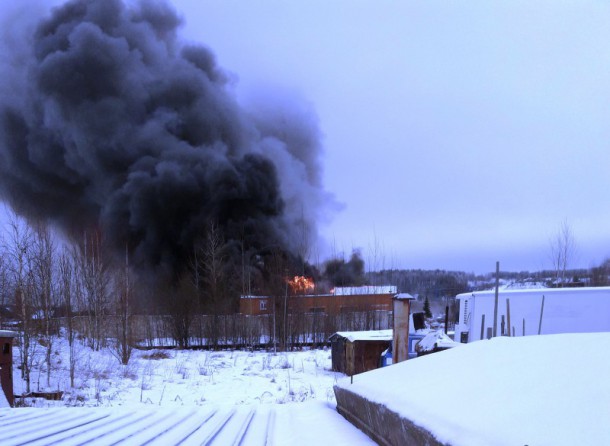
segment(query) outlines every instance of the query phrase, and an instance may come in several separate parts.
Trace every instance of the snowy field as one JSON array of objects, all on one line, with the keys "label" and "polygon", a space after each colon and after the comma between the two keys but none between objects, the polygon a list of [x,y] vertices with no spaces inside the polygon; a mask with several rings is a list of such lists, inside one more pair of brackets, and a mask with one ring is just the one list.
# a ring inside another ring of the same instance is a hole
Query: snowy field
[{"label": "snowy field", "polygon": [[[331,353],[325,349],[286,353],[231,351],[135,350],[128,366],[122,366],[108,349],[95,352],[78,343],[76,351],[76,370],[74,388],[70,388],[68,346],[64,339],[56,339],[51,364],[51,380],[47,384],[47,369],[41,348],[36,351],[31,391],[65,391],[62,401],[50,401],[40,398],[17,398],[18,409],[0,408],[1,445],[78,445],[82,444],[107,445],[113,444],[142,445],[206,444],[216,446],[235,444],[250,446],[270,444],[304,446],[315,444],[331,444],[335,446],[373,445],[373,441],[337,413],[333,386],[342,375],[331,371]],[[15,393],[20,395],[26,389],[19,370],[14,368]],[[15,362],[18,362],[19,349],[14,349]]]},{"label": "snowy field", "polygon": [[[93,351],[78,342],[76,350],[76,369],[74,387],[70,389],[68,346],[65,340],[60,338],[55,340],[51,365],[51,380],[47,383],[47,365],[44,361],[42,347],[36,351],[31,381],[31,391],[65,391],[62,401],[56,402],[39,399],[17,399],[17,404],[36,407],[63,406],[129,406],[134,405],[162,407],[220,405],[281,404],[301,403],[307,401],[321,401],[336,404],[332,387],[342,375],[331,371],[331,349],[281,353],[234,351],[155,350],[135,350],[128,365],[123,366],[109,350]],[[21,395],[27,390],[19,369],[15,366],[13,371],[15,395]],[[14,348],[14,365],[18,364],[19,352]]]}]

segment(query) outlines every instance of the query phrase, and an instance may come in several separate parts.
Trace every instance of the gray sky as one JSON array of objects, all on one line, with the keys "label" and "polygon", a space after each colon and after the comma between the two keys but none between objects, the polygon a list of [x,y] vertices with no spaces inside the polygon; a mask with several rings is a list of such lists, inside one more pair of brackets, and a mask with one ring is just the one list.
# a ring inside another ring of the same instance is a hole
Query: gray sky
[{"label": "gray sky", "polygon": [[565,219],[574,233],[578,252],[573,266],[591,267],[610,255],[610,207],[608,171],[610,152],[610,4],[599,1],[471,1],[467,2],[261,1],[206,1],[172,0],[186,18],[185,34],[212,47],[221,65],[236,74],[238,95],[244,99],[259,89],[276,88],[306,98],[316,110],[324,136],[324,184],[344,206],[322,230],[331,250],[348,253],[360,247],[366,260],[374,262],[374,245],[378,246],[377,266],[452,269],[480,272],[493,271],[497,259],[504,270],[549,269],[549,240]]},{"label": "gray sky", "polygon": [[331,252],[350,254],[353,248],[360,248],[370,268],[436,268],[483,272],[493,271],[497,259],[504,270],[550,269],[549,240],[565,219],[573,230],[578,252],[571,266],[593,267],[610,254],[610,207],[608,170],[610,154],[610,3],[599,1],[411,1],[301,0],[297,1],[171,0],[185,19],[183,37],[208,45],[216,54],[219,64],[235,76],[234,90],[242,102],[268,95],[288,95],[306,100],[316,112],[324,138],[324,183],[342,205],[320,228],[325,241],[314,256],[324,260]]}]

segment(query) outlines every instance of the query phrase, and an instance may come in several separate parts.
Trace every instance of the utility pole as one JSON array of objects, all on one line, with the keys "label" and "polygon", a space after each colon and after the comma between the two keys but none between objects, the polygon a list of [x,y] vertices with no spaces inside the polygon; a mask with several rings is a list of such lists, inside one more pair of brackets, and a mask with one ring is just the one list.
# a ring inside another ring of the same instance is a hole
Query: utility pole
[{"label": "utility pole", "polygon": [[500,264],[498,260],[496,263],[496,280],[495,293],[494,308],[493,331],[493,337],[497,337],[497,322],[498,306],[499,284],[499,266]]}]

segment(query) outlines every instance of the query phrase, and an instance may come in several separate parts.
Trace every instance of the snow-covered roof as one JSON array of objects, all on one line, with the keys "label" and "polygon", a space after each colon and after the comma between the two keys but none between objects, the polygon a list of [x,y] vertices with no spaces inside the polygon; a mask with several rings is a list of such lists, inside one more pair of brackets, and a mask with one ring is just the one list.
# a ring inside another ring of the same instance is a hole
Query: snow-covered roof
[{"label": "snow-covered roof", "polygon": [[334,333],[341,337],[345,338],[351,342],[360,341],[391,341],[393,336],[393,329],[386,329],[388,330],[366,331],[362,331],[340,332]]},{"label": "snow-covered roof", "polygon": [[[397,287],[392,285],[385,285],[379,286],[365,285],[367,286],[353,287],[336,287],[331,290],[329,294],[310,294],[298,295],[298,297],[310,297],[335,296],[371,295],[380,294],[396,294],[397,290]],[[265,299],[271,296],[255,295],[240,295],[241,299]]]},{"label": "snow-covered roof", "polygon": [[18,333],[13,331],[5,330],[0,330],[0,338],[15,337],[19,336],[18,335]]},{"label": "snow-covered roof", "polygon": [[[466,344],[460,347],[410,360],[362,374],[353,376],[353,384],[348,377],[338,380],[338,386],[383,406],[385,410],[395,413],[432,433],[440,443],[456,446],[511,445],[548,445],[561,446],[610,444],[610,430],[607,425],[610,418],[610,383],[602,371],[610,370],[610,356],[602,352],[610,343],[610,333],[581,333],[519,337],[515,338],[501,337]],[[441,400],[452,404],[439,404]]]},{"label": "snow-covered roof", "polygon": [[334,408],[324,402],[308,402],[297,405],[273,406],[258,405],[254,406],[161,409],[136,407],[64,408],[41,409],[37,408],[0,409],[1,442],[3,446],[23,444],[48,444],[61,445],[90,444],[99,445],[103,444],[154,445],[196,445],[203,444],[217,446],[232,444],[256,445],[273,444],[281,445],[296,444],[371,445],[372,441],[337,413]]},{"label": "snow-covered roof", "polygon": [[411,295],[408,293],[399,293],[394,296],[395,299],[402,300],[415,300],[415,298]]},{"label": "snow-covered roof", "polygon": [[415,349],[418,352],[430,352],[437,348],[452,348],[457,346],[464,345],[454,341],[441,330],[437,330],[431,332],[427,334],[416,344]]},{"label": "snow-covered roof", "polygon": [[395,294],[397,291],[397,287],[392,285],[382,285],[378,286],[372,285],[364,285],[366,286],[352,287],[335,287],[331,292],[332,294],[341,296],[352,295],[358,295],[381,294]]},{"label": "snow-covered roof", "polygon": [[[610,287],[586,287],[564,288],[548,288],[540,287],[542,288],[510,289],[500,288],[499,291],[503,295],[517,295],[536,294],[548,296],[567,294],[575,293],[580,294],[610,294]],[[457,299],[467,298],[473,296],[482,295],[482,296],[495,294],[495,289],[489,289],[491,290],[478,291],[463,293],[456,295]]]}]

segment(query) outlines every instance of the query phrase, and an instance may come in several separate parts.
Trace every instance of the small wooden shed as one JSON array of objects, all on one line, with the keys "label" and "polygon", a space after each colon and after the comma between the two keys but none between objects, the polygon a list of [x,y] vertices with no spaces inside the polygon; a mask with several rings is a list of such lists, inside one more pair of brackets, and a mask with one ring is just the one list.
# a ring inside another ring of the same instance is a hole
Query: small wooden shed
[{"label": "small wooden shed", "polygon": [[[6,400],[11,407],[14,405],[13,381],[12,374],[12,352],[13,340],[18,334],[14,332],[5,330],[0,330],[0,382],[1,386],[0,389],[2,390]],[[0,397],[0,401],[4,400]]]},{"label": "small wooden shed", "polygon": [[332,335],[329,339],[331,343],[332,365],[332,369],[350,376],[378,368],[380,364],[380,357],[382,352],[388,348],[392,339],[392,329],[388,330],[349,332],[338,332]]}]

